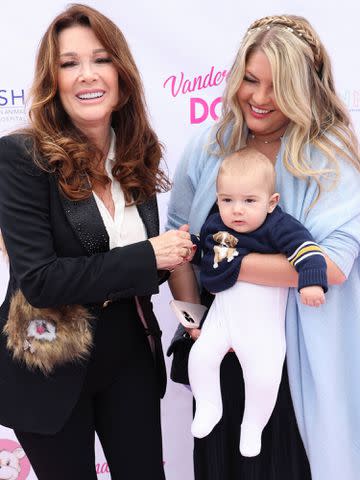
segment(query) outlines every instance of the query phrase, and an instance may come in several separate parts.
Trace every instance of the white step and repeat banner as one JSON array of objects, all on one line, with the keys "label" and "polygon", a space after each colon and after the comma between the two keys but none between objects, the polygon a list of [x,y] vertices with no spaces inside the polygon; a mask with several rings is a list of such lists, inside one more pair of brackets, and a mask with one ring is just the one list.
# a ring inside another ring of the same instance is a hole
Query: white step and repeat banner
[{"label": "white step and repeat banner", "polygon": [[[183,0],[179,2],[160,0],[135,0],[129,1],[93,0],[88,3],[114,20],[125,34],[142,75],[153,124],[159,137],[166,147],[166,160],[171,176],[183,149],[188,140],[207,123],[215,121],[220,111],[225,78],[246,27],[256,18],[271,14],[292,13],[307,17],[317,29],[327,48],[332,59],[338,91],[351,112],[355,126],[360,132],[360,58],[358,54],[360,7],[358,0],[350,0],[321,2],[289,0],[256,0],[252,3],[241,0],[224,0],[220,2],[212,0]],[[63,0],[14,0],[2,3],[0,11],[0,136],[26,122],[25,106],[27,93],[32,77],[35,52],[42,34],[54,16],[67,6]],[[192,480],[192,438],[189,432],[191,417],[191,394],[186,388],[169,381],[167,394],[162,406],[163,425],[164,460],[167,480]],[[20,463],[21,471],[13,480],[36,479],[26,458],[16,459],[18,443],[10,430],[0,427],[0,450],[7,450],[9,457]],[[168,307],[169,293],[165,285],[155,300],[157,314],[164,332],[163,339],[164,347],[168,347],[176,322]],[[106,462],[98,442],[96,466],[99,480],[111,479]],[[0,257],[0,301],[4,296],[8,279],[7,264]],[[161,195],[159,199],[163,227],[167,207],[168,195]],[[9,478],[2,476],[0,469],[0,479]]]}]

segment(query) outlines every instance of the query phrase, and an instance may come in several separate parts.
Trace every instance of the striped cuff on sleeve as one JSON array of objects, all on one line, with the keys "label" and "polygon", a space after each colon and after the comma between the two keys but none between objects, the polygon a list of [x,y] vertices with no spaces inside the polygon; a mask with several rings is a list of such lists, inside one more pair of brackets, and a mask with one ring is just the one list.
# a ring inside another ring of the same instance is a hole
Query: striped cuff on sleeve
[{"label": "striped cuff on sleeve", "polygon": [[315,255],[320,255],[324,257],[323,251],[319,245],[314,242],[310,241],[306,241],[298,247],[292,255],[287,258],[290,264],[296,267],[305,259]]},{"label": "striped cuff on sleeve", "polygon": [[321,286],[326,294],[328,287],[326,269],[318,268],[310,269],[304,269],[299,272],[298,283],[298,291],[305,287],[316,285]]}]

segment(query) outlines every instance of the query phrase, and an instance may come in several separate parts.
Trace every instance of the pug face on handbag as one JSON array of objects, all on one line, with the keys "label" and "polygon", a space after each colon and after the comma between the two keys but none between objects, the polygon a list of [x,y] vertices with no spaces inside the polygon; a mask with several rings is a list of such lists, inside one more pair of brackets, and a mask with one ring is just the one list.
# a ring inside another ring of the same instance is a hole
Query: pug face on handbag
[{"label": "pug face on handbag", "polygon": [[30,370],[38,369],[45,374],[49,374],[58,366],[83,359],[89,355],[92,344],[92,331],[91,324],[92,316],[87,309],[79,305],[63,306],[59,308],[36,308],[29,304],[19,289],[12,298],[7,322],[4,328],[4,333],[7,337],[7,346],[15,359],[25,363]]}]

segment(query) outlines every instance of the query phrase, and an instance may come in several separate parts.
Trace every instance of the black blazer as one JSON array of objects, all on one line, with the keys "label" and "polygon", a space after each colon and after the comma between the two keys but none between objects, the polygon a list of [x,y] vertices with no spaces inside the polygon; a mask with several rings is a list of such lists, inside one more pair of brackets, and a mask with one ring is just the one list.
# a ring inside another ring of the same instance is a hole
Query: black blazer
[{"label": "black blazer", "polygon": [[[20,288],[29,303],[38,308],[53,307],[60,305],[81,304],[91,308],[97,316],[101,315],[103,303],[108,300],[113,302],[112,309],[121,308],[120,299],[138,295],[150,333],[155,341],[155,358],[160,397],[164,395],[166,384],[166,374],[160,338],[161,332],[153,312],[150,295],[158,292],[159,278],[152,246],[147,240],[120,248],[109,249],[109,238],[93,197],[82,201],[70,201],[60,192],[55,174],[48,174],[35,166],[31,154],[31,139],[23,135],[11,135],[0,139],[0,226],[10,258],[10,280],[6,298],[0,309],[0,423],[18,430],[51,434],[60,430],[78,399],[86,371],[86,362],[69,364],[59,367],[48,377],[38,371],[32,372],[12,358],[6,347],[6,338],[2,332],[7,316],[12,294]],[[159,230],[157,203],[155,197],[137,207],[149,237],[156,236]]]}]

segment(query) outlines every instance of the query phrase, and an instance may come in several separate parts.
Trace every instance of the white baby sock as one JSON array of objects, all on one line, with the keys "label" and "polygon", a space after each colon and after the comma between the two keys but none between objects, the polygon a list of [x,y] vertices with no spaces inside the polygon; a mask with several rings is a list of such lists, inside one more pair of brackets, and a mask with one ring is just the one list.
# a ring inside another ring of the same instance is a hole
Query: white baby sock
[{"label": "white baby sock", "polygon": [[249,457],[253,457],[259,454],[261,450],[261,440],[262,430],[256,426],[252,425],[248,423],[242,423],[241,427],[240,448],[240,452],[242,456]]},{"label": "white baby sock", "polygon": [[222,416],[222,406],[218,406],[218,407],[211,403],[207,402],[196,403],[196,410],[194,418],[192,423],[191,430],[192,435],[197,438],[202,438],[208,435],[219,421]]}]

